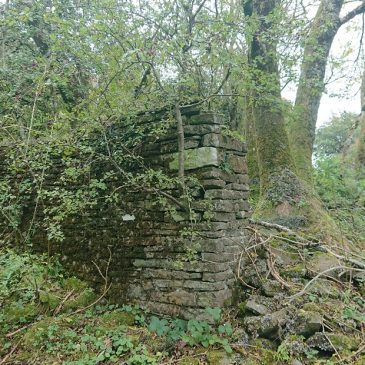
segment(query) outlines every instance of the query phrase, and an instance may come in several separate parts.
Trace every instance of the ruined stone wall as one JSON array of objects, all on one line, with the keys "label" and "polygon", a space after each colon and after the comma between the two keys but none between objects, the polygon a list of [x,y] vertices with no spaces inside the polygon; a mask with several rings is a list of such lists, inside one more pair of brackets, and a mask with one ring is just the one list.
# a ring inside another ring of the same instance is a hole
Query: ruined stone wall
[{"label": "ruined stone wall", "polygon": [[[221,306],[231,301],[238,257],[245,240],[243,228],[249,213],[248,196],[248,180],[244,144],[226,135],[223,116],[207,113],[195,113],[184,116],[185,144],[185,170],[187,176],[195,176],[200,183],[192,187],[194,198],[188,212],[178,206],[172,214],[167,207],[157,203],[152,191],[122,191],[121,203],[116,207],[104,201],[80,215],[67,219],[63,225],[65,240],[60,243],[47,242],[45,231],[40,228],[34,233],[33,244],[36,249],[58,253],[66,265],[78,275],[101,285],[103,280],[95,266],[96,263],[103,273],[111,251],[111,260],[108,270],[108,278],[112,284],[109,294],[119,302],[135,302],[156,312],[188,318],[199,316],[205,307]],[[153,169],[175,174],[178,168],[177,135],[174,127],[162,136],[142,145],[140,151],[144,163]],[[57,183],[57,164],[47,172],[47,184]],[[180,200],[181,188],[176,186],[168,188],[168,194]],[[4,221],[0,224],[1,240],[9,236],[9,229]],[[32,208],[23,213],[24,228],[32,215]],[[187,236],[181,233],[187,229],[192,230],[194,234]],[[34,219],[40,221],[43,215],[39,211]],[[6,170],[6,161],[2,160],[0,169]],[[195,220],[190,219],[193,211]]]}]

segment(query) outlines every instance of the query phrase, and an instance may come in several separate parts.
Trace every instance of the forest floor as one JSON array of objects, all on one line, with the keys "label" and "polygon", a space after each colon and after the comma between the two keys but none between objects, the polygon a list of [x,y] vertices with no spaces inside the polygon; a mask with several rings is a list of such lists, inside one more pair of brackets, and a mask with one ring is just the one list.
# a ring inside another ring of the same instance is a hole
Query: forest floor
[{"label": "forest floor", "polygon": [[[1,249],[0,257],[0,364],[57,364],[72,365],[113,364],[142,365],[146,364],[217,365],[240,364],[253,365],[288,364],[292,365],[307,364],[365,364],[365,304],[363,287],[356,287],[349,284],[336,283],[337,279],[321,283],[322,287],[317,287],[284,309],[272,308],[280,297],[267,291],[275,287],[274,280],[266,281],[266,293],[262,289],[240,296],[241,304],[221,311],[217,308],[207,308],[212,321],[183,320],[158,317],[135,306],[110,304],[105,297],[96,293],[84,282],[68,274],[54,258],[50,260],[45,256],[28,253],[18,253],[13,250]],[[295,282],[281,270],[279,277],[291,285]],[[284,318],[285,326],[277,326]],[[297,265],[297,271],[302,271],[301,266]]]}]

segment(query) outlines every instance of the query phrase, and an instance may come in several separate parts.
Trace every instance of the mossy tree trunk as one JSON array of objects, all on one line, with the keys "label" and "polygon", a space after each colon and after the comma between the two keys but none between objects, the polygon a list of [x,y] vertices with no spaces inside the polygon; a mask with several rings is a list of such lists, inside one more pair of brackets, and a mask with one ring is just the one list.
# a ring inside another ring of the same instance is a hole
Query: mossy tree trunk
[{"label": "mossy tree trunk", "polygon": [[286,129],[286,123],[281,96],[275,36],[272,24],[277,18],[280,4],[280,0],[254,0],[245,6],[245,13],[254,24],[252,24],[253,33],[249,45],[249,63],[252,76],[252,86],[249,92],[250,98],[248,105],[248,113],[251,113],[247,127],[252,135],[256,152],[260,183],[260,197],[253,217],[261,218],[296,228],[307,226],[313,233],[321,230],[324,236],[329,237],[328,232],[335,232],[336,228],[310,186],[297,176],[294,162],[292,158],[288,135]]},{"label": "mossy tree trunk", "polygon": [[247,130],[252,137],[250,142],[254,144],[256,151],[257,161],[260,183],[260,195],[259,210],[272,211],[271,203],[287,204],[284,197],[270,203],[270,196],[275,190],[274,186],[286,174],[294,181],[294,167],[291,157],[289,143],[285,127],[285,121],[281,106],[280,82],[279,77],[275,36],[272,32],[274,12],[279,4],[278,0],[254,0],[245,8],[245,12],[253,21],[252,25],[253,31],[249,53],[249,63],[252,75],[252,87],[247,109],[250,116],[247,121]]},{"label": "mossy tree trunk", "polygon": [[312,24],[305,44],[300,76],[295,103],[295,113],[288,127],[289,138],[292,154],[296,167],[297,174],[309,184],[312,178],[312,157],[318,111],[322,94],[325,88],[325,74],[328,58],[333,41],[340,27],[358,15],[365,11],[365,2],[364,2],[349,12],[345,16],[339,17],[344,4],[344,0],[322,0]]}]

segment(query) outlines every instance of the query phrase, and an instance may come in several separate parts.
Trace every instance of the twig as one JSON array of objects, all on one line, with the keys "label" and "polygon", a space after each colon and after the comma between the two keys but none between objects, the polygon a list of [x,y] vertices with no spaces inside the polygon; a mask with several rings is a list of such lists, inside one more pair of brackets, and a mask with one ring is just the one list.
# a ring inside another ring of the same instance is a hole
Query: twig
[{"label": "twig", "polygon": [[102,295],[98,297],[98,299],[94,301],[94,302],[87,306],[79,309],[67,315],[68,316],[72,316],[76,314],[80,313],[92,307],[98,303],[102,298],[104,298],[107,293],[111,287],[112,284],[110,283],[106,290],[102,293]]},{"label": "twig", "polygon": [[12,348],[9,353],[5,355],[5,357],[1,360],[0,365],[3,364],[5,364],[7,361],[12,355],[16,350],[18,347],[21,341],[21,338]]},{"label": "twig", "polygon": [[242,279],[240,274],[241,264],[242,259],[244,251],[242,251],[240,255],[239,261],[237,269],[237,278],[247,287],[251,289],[256,290],[256,288],[252,286],[247,283]]},{"label": "twig", "polygon": [[26,325],[21,327],[16,330],[5,335],[6,338],[10,338],[17,334],[18,333],[26,329],[32,325],[34,324],[32,323],[30,323]]},{"label": "twig", "polygon": [[64,298],[56,308],[53,313],[53,317],[54,316],[58,315],[62,308],[65,302],[72,296],[75,291],[75,289],[73,289],[69,292],[68,292]]},{"label": "twig", "polygon": [[342,364],[343,362],[343,360],[341,356],[334,345],[333,344],[329,337],[327,335],[324,330],[324,326],[323,328],[323,334],[331,346],[334,350],[337,356],[341,362]]},{"label": "twig", "polygon": [[283,280],[277,270],[275,269],[274,264],[272,260],[272,254],[270,250],[268,248],[267,251],[269,253],[269,257],[267,259],[267,264],[270,271],[272,275],[281,285],[287,289],[291,289],[293,287]]},{"label": "twig", "polygon": [[365,341],[359,348],[356,352],[347,357],[342,359],[342,360],[335,362],[335,364],[343,364],[347,362],[349,362],[357,356],[364,352],[365,352]]},{"label": "twig", "polygon": [[305,285],[303,289],[299,292],[290,297],[288,303],[292,302],[295,298],[300,296],[304,294],[309,286],[315,281],[322,276],[328,273],[329,272],[340,269],[354,270],[357,271],[364,272],[364,270],[360,269],[351,268],[347,267],[340,265],[342,266],[338,266],[332,267],[323,271],[319,273]]}]

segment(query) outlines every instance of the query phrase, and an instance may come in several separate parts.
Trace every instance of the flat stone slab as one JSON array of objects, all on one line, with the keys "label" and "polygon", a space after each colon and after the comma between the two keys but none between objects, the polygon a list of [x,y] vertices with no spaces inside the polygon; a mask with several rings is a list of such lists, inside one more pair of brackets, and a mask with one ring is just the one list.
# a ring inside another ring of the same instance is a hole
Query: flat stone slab
[{"label": "flat stone slab", "polygon": [[[202,147],[197,149],[187,150],[184,151],[184,166],[185,170],[191,170],[208,166],[219,166],[219,154],[217,148],[211,147]],[[169,164],[170,170],[174,171],[178,171],[178,153],[172,154],[173,160]]]}]

